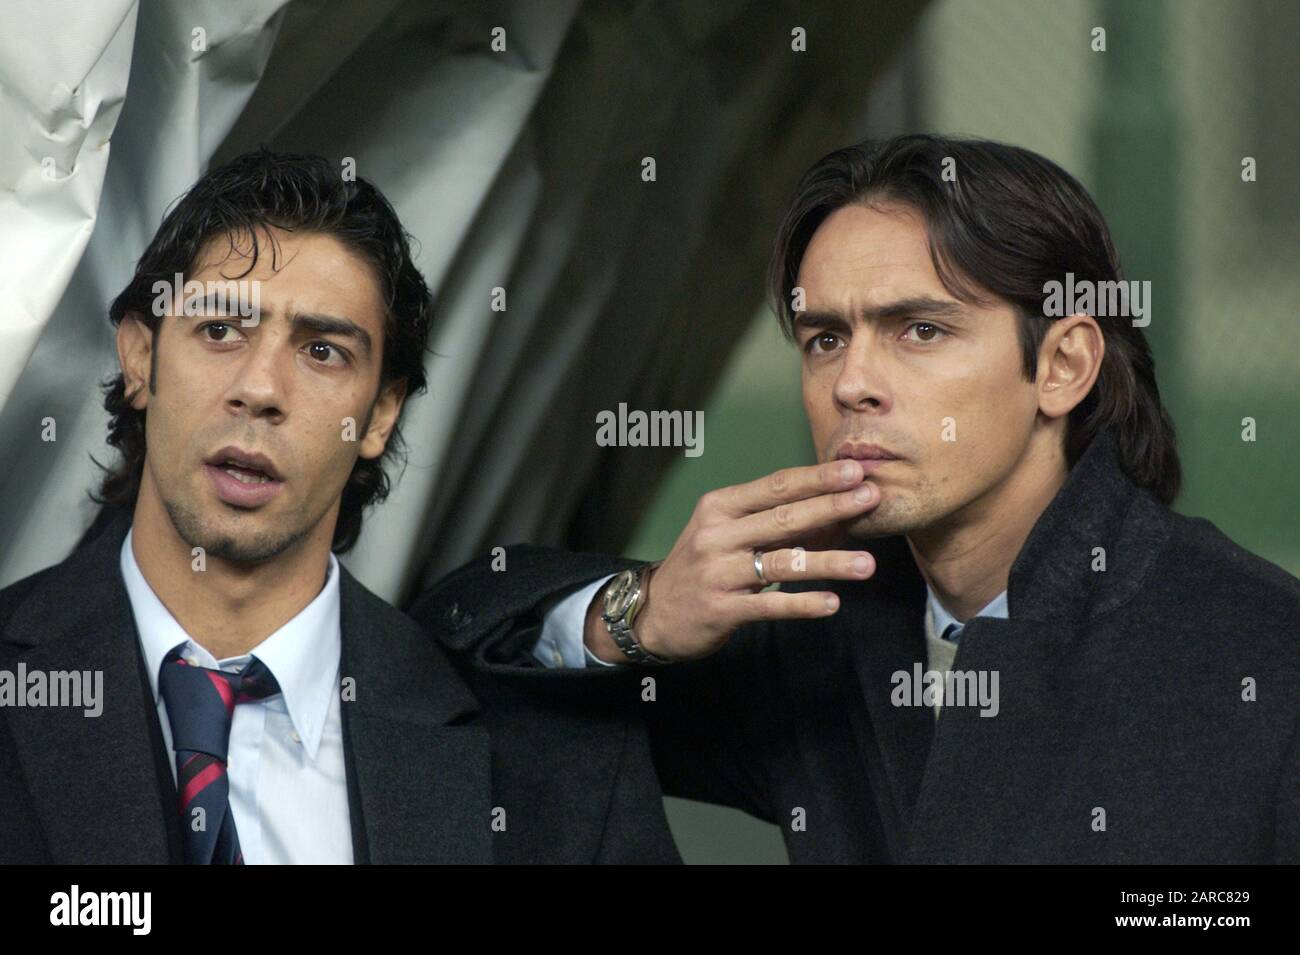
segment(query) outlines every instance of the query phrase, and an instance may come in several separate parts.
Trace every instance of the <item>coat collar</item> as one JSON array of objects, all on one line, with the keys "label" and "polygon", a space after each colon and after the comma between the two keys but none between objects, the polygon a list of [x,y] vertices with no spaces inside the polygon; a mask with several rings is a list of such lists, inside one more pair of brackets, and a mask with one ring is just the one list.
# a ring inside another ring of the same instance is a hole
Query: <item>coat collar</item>
[{"label": "coat collar", "polygon": [[1063,486],[1038,519],[1010,570],[1008,596],[1010,619],[1027,622],[1068,619],[1086,620],[1109,612],[1135,595],[1171,529],[1169,511],[1148,492],[1135,486],[1119,464],[1116,434],[1109,428],[1102,430],[1076,462]]},{"label": "coat collar", "polygon": [[[1115,434],[1102,430],[1072,468],[1064,484],[1036,522],[1009,573],[1008,596],[1010,619],[973,618],[965,628],[955,664],[977,669],[994,654],[1002,664],[1031,668],[1050,665],[1050,656],[1086,630],[1086,621],[1115,609],[1136,594],[1169,532],[1169,512],[1147,492],[1133,485],[1119,464]],[[851,710],[852,725],[864,760],[887,785],[875,793],[893,858],[903,861],[911,848],[908,835],[927,774],[936,728],[932,711],[925,706],[894,707],[892,674],[927,665],[923,621],[927,588],[904,537],[892,537],[872,543],[879,570],[870,580],[840,588],[847,609],[831,619],[849,646],[867,708]]]},{"label": "coat collar", "polygon": [[[21,660],[31,670],[102,670],[104,711],[92,719],[76,708],[9,708],[5,715],[55,863],[160,863],[171,859],[167,807],[174,804],[174,788],[163,784],[155,751],[160,742],[131,606],[120,571],[119,553],[130,519],[122,514],[60,564],[41,572],[14,612],[0,639],[0,666],[11,669]],[[487,808],[492,806],[488,732],[477,723],[478,703],[440,650],[411,620],[374,595],[340,564],[341,675],[352,696],[342,707],[345,757],[356,861],[492,861]]]}]

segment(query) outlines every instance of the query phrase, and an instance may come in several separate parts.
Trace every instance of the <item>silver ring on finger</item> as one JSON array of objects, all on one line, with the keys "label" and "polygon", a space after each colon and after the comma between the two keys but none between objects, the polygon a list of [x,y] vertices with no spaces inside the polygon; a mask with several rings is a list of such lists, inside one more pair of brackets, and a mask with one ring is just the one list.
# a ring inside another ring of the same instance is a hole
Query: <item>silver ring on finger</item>
[{"label": "silver ring on finger", "polygon": [[756,575],[762,587],[770,586],[771,582],[766,578],[763,567],[763,553],[756,549],[754,552],[754,567]]}]

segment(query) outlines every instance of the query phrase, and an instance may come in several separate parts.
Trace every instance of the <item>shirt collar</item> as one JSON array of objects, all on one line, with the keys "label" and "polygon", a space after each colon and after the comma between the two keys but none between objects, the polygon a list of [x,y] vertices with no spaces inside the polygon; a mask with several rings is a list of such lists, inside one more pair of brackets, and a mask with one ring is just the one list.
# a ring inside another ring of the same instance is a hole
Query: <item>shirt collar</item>
[{"label": "shirt collar", "polygon": [[[950,624],[956,624],[960,627],[964,627],[964,623],[956,619],[944,608],[927,584],[928,603],[934,624],[933,630],[936,635],[943,635]],[[1007,592],[1005,589],[974,616],[992,617],[1005,619],[1009,617],[1008,610]]]},{"label": "shirt collar", "polygon": [[341,650],[339,564],[331,551],[325,584],[318,595],[294,617],[245,655],[218,660],[188,635],[155,594],[139,568],[132,549],[132,530],[128,530],[120,552],[121,570],[137,626],[155,703],[159,696],[158,679],[163,660],[172,649],[183,644],[199,666],[226,669],[237,668],[254,655],[266,665],[279,684],[287,712],[310,758],[315,759],[337,682]]}]

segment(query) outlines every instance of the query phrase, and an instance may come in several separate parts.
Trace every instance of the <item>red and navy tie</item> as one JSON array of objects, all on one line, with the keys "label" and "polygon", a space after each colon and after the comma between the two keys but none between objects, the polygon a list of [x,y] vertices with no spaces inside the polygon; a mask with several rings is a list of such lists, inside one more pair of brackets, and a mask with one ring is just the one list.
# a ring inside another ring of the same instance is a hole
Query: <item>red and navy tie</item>
[{"label": "red and navy tie", "polygon": [[269,669],[254,656],[241,672],[233,673],[191,665],[180,656],[180,645],[168,653],[160,670],[159,689],[166,705],[175,752],[179,806],[186,864],[244,864],[230,804],[227,765],[229,738],[236,704],[264,699],[281,691]]}]

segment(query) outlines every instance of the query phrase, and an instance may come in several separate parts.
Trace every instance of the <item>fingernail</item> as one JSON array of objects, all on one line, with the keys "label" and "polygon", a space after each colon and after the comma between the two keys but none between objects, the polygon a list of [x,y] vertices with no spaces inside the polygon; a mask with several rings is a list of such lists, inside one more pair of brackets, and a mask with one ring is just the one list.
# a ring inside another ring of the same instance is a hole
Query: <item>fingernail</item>
[{"label": "fingernail", "polygon": [[838,470],[841,481],[851,481],[857,474],[857,465],[846,461],[840,465]]},{"label": "fingernail", "polygon": [[828,610],[835,610],[838,606],[838,598],[833,595],[829,595],[824,599]]},{"label": "fingernail", "polygon": [[853,491],[855,501],[862,503],[868,503],[872,500],[873,492],[871,485],[865,483]]},{"label": "fingernail", "polygon": [[859,556],[853,559],[852,564],[853,571],[864,575],[870,568],[870,563],[867,557],[863,556]]}]

